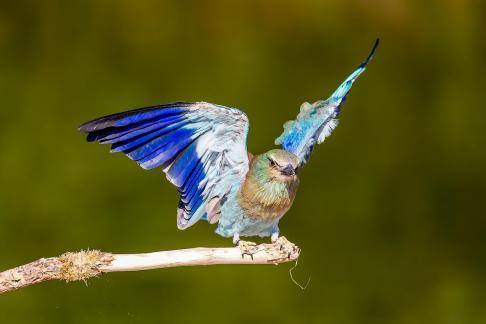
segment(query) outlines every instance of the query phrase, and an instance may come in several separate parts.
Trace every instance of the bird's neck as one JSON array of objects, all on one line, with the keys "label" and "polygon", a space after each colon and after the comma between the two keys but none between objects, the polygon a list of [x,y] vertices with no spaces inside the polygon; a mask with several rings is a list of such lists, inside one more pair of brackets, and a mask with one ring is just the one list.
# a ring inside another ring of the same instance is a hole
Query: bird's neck
[{"label": "bird's neck", "polygon": [[252,162],[246,178],[241,188],[239,195],[240,205],[250,217],[272,219],[281,217],[291,206],[294,199],[298,184],[298,180],[290,181],[282,181],[268,176],[267,171],[264,166],[261,166],[255,158]]}]

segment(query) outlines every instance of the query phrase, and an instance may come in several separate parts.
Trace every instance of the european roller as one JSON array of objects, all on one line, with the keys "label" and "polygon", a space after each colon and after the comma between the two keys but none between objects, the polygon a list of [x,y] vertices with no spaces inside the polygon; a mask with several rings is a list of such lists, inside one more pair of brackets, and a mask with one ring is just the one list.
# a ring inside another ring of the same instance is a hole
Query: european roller
[{"label": "european roller", "polygon": [[292,205],[299,185],[298,171],[309,159],[315,145],[323,142],[337,126],[340,109],[353,83],[364,70],[376,51],[379,41],[377,40],[367,59],[352,72],[328,99],[302,104],[297,118],[284,124],[284,131],[274,142],[282,148],[272,149],[260,155],[253,155],[247,151],[247,140],[249,121],[245,113],[235,108],[204,102],[178,102],[142,108],[105,116],[85,123],[79,127],[80,131],[88,133],[87,142],[97,141],[103,144],[111,144],[111,152],[122,152],[145,169],[161,167],[169,182],[176,186],[180,196],[177,212],[177,225],[179,229],[186,229],[200,220],[205,220],[212,224],[217,224],[216,233],[224,237],[231,237],[236,245],[242,236],[270,236],[273,243],[279,236],[279,221]]}]

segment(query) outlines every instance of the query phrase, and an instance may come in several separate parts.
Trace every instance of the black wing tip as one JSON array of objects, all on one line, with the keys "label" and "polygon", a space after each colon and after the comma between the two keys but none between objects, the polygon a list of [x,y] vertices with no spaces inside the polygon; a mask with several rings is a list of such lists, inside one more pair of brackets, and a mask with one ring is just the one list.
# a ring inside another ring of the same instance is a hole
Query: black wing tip
[{"label": "black wing tip", "polygon": [[380,38],[377,38],[371,51],[369,55],[367,60],[370,60],[374,55],[376,51],[379,46],[380,42]]},{"label": "black wing tip", "polygon": [[78,131],[82,132],[89,133],[99,130],[100,130],[113,126],[114,122],[115,122],[120,118],[109,118],[112,116],[106,116],[93,120],[89,121],[85,123],[84,123],[78,127]]},{"label": "black wing tip", "polygon": [[375,53],[379,46],[380,40],[380,38],[377,38],[370,53],[367,58],[362,64],[363,67],[365,67],[373,57],[375,54]]},{"label": "black wing tip", "polygon": [[95,127],[96,123],[97,120],[94,120],[84,123],[78,127],[77,131],[88,133],[94,131],[96,126]]}]

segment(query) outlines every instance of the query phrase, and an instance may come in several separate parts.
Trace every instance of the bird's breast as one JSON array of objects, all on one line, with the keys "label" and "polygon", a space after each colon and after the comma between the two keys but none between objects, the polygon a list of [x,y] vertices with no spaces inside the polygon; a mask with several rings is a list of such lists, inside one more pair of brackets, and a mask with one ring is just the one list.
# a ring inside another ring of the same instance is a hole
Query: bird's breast
[{"label": "bird's breast", "polygon": [[298,180],[296,177],[295,181],[287,182],[273,181],[263,182],[257,181],[251,177],[247,177],[244,182],[238,195],[238,198],[240,206],[248,217],[255,219],[261,219],[267,221],[271,221],[280,218],[286,213],[293,203],[298,185]]}]

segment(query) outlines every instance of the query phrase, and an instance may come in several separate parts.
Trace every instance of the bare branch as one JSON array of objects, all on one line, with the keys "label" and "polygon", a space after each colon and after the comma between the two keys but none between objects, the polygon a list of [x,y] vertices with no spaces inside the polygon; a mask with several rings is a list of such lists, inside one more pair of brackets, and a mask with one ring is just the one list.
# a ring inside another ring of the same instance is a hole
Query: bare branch
[{"label": "bare branch", "polygon": [[299,256],[300,249],[284,237],[280,237],[275,243],[255,245],[255,243],[242,241],[238,247],[226,248],[196,248],[135,254],[115,254],[93,250],[66,253],[58,257],[44,258],[29,263],[0,273],[0,294],[19,289],[31,285],[51,280],[63,280],[68,282],[81,280],[85,281],[90,278],[109,272],[137,271],[172,267],[229,264],[277,264],[296,260]]}]

